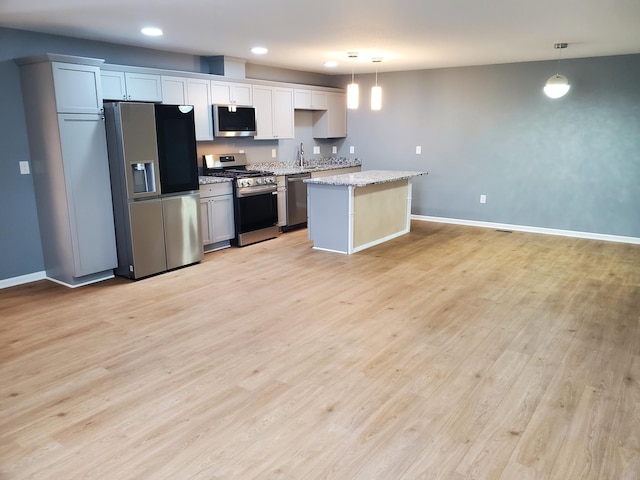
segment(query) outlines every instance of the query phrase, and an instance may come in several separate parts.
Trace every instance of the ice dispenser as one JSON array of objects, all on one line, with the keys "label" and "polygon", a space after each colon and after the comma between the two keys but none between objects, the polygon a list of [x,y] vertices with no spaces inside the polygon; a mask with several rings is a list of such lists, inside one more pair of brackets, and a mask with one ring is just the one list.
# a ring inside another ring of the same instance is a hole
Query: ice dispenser
[{"label": "ice dispenser", "polygon": [[151,161],[146,163],[135,163],[131,164],[133,183],[133,193],[143,193],[154,192],[155,190],[154,164]]}]

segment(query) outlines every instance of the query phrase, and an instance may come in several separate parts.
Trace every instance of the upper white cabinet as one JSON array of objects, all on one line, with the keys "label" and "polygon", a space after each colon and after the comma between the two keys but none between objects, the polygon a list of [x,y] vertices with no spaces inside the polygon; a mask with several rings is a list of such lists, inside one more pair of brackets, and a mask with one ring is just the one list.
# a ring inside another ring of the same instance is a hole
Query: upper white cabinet
[{"label": "upper white cabinet", "polygon": [[212,103],[225,105],[229,104],[233,104],[241,106],[249,106],[253,105],[252,88],[252,84],[225,82],[211,81],[211,89]]},{"label": "upper white cabinet", "polygon": [[152,74],[128,72],[106,70],[102,70],[101,75],[102,91],[103,99],[108,100],[133,100],[138,101],[163,102],[161,76]]},{"label": "upper white cabinet", "polygon": [[194,106],[195,132],[197,141],[213,140],[213,130],[211,104],[212,106],[210,81],[205,79],[187,78],[187,103]]},{"label": "upper white cabinet", "polygon": [[161,86],[162,96],[162,103],[174,105],[184,105],[188,104],[187,97],[187,80],[185,77],[167,76],[162,75],[161,78],[162,88]]},{"label": "upper white cabinet", "polygon": [[347,118],[346,97],[345,93],[327,92],[327,111],[317,111],[313,113],[313,138],[341,138],[347,136]]},{"label": "upper white cabinet", "polygon": [[275,87],[260,85],[253,85],[253,97],[256,114],[257,133],[254,138],[258,140],[265,139],[275,139],[294,138],[294,123],[293,88]]},{"label": "upper white cabinet", "polygon": [[297,87],[294,91],[294,109],[315,110],[327,110],[327,97],[328,93],[324,91],[311,90],[307,89],[299,89]]},{"label": "upper white cabinet", "polygon": [[101,113],[103,105],[101,90],[100,68],[96,66],[53,62],[52,67],[53,81],[55,85],[55,91],[56,109],[58,113],[85,113],[92,114]]}]

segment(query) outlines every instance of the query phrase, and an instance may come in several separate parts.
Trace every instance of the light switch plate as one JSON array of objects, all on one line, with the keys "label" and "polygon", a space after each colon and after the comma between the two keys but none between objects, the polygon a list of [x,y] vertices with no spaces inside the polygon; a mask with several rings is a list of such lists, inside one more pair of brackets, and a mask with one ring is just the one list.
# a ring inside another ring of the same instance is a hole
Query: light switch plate
[{"label": "light switch plate", "polygon": [[350,146],[349,149],[350,154],[354,154],[355,152],[355,148],[354,146]]},{"label": "light switch plate", "polygon": [[316,154],[320,154],[320,147],[318,146],[314,146],[313,149],[313,153]]},{"label": "light switch plate", "polygon": [[480,194],[480,202],[481,204],[485,204],[486,202],[486,195],[482,194],[481,196]]},{"label": "light switch plate", "polygon": [[19,161],[20,174],[24,175],[29,174],[30,174],[29,162],[27,161]]},{"label": "light switch plate", "polygon": [[337,154],[337,146],[332,146],[332,154]]},{"label": "light switch plate", "polygon": [[272,158],[276,158],[277,155],[275,147],[273,150],[272,148]]},{"label": "light switch plate", "polygon": [[420,155],[421,153],[421,146],[416,146],[416,147],[415,151],[417,155]]}]

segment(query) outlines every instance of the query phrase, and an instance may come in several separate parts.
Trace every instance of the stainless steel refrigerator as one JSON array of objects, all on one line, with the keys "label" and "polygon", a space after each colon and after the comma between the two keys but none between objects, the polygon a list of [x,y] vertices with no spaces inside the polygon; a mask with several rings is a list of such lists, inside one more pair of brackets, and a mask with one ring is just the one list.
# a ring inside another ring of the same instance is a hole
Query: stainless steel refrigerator
[{"label": "stainless steel refrigerator", "polygon": [[199,208],[199,191],[193,107],[146,103],[118,102],[105,104],[105,118],[115,223],[118,263],[115,274],[133,279],[137,279],[201,261],[203,254]]}]

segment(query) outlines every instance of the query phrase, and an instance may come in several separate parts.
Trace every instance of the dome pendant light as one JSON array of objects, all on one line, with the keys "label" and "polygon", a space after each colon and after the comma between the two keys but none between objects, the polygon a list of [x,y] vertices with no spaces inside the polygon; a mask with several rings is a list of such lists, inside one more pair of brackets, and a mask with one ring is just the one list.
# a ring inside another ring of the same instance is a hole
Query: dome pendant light
[{"label": "dome pendant light", "polygon": [[371,89],[371,110],[377,111],[381,110],[382,98],[382,90],[380,86],[378,86],[377,80],[378,74],[377,63],[380,63],[383,59],[379,57],[376,57],[371,60],[376,64],[375,82],[375,86]]},{"label": "dome pendant light", "polygon": [[[544,92],[549,98],[556,99],[562,97],[569,91],[570,85],[567,78],[563,75],[557,73],[548,79],[544,88]],[[568,44],[566,43],[554,43],[554,48],[559,50],[558,64],[559,66],[561,53],[562,49],[567,48]]]},{"label": "dome pendant light", "polygon": [[[353,63],[352,66],[352,82],[348,85],[347,90],[347,109],[357,109],[359,102],[359,86],[355,83],[354,78],[354,74]],[[358,52],[349,52],[348,55],[349,58],[354,59],[353,61],[358,58]]]}]

